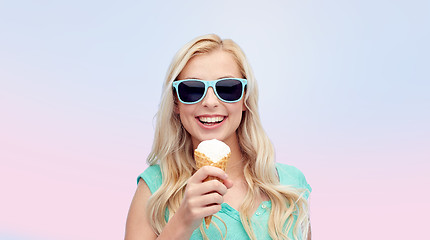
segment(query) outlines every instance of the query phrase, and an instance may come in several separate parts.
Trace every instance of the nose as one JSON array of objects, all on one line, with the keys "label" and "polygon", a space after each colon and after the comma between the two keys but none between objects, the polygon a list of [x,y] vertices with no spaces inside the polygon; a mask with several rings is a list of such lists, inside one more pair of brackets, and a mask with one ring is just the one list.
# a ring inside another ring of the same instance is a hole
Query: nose
[{"label": "nose", "polygon": [[202,101],[202,105],[206,107],[217,107],[219,104],[219,100],[214,92],[213,88],[211,87],[209,87],[205,96],[203,100]]}]

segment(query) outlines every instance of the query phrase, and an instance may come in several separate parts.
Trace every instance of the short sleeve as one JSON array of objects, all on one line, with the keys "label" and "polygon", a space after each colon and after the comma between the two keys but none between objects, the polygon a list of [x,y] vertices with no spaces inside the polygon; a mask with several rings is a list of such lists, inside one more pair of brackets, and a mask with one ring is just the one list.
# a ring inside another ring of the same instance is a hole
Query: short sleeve
[{"label": "short sleeve", "polygon": [[293,166],[288,165],[279,163],[276,163],[276,167],[278,174],[280,182],[280,184],[285,185],[290,185],[296,188],[301,189],[307,189],[306,193],[304,195],[307,200],[312,190],[311,186],[308,183],[304,175],[300,170]]},{"label": "short sleeve", "polygon": [[152,194],[159,189],[162,183],[162,176],[160,167],[157,163],[156,165],[152,165],[147,168],[143,173],[139,175],[137,179],[137,183],[139,183],[139,180],[142,178],[145,182],[150,190]]}]

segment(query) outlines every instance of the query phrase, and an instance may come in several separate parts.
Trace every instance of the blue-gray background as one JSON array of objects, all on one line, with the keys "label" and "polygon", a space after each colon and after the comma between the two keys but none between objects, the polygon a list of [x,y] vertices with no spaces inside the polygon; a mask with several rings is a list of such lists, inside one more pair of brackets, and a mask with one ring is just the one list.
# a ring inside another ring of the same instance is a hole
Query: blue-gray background
[{"label": "blue-gray background", "polygon": [[0,1],[0,2],[0,238],[19,240],[64,239],[119,239],[123,237],[127,211],[136,186],[135,177],[146,168],[145,159],[150,149],[153,136],[153,119],[160,99],[161,85],[172,57],[181,46],[196,36],[211,33],[235,40],[245,51],[254,70],[260,89],[260,113],[266,131],[276,147],[278,161],[296,166],[304,172],[313,189],[310,202],[313,235],[315,239],[419,239],[426,227],[430,198],[428,190],[430,163],[430,82],[430,1],[335,1],[131,1]]}]

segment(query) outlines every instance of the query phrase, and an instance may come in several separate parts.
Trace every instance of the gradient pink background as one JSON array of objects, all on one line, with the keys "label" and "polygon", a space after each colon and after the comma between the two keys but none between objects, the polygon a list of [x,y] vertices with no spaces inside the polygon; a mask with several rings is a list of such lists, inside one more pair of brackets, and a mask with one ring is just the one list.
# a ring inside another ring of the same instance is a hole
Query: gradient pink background
[{"label": "gradient pink background", "polygon": [[146,168],[145,159],[150,150],[153,136],[153,119],[159,103],[162,82],[172,57],[181,46],[196,36],[214,32],[225,38],[232,38],[245,50],[259,83],[260,95],[260,112],[264,126],[277,150],[277,161],[293,165],[303,171],[313,189],[310,199],[313,239],[422,239],[426,234],[430,197],[428,186],[430,182],[430,82],[430,53],[429,2],[423,1],[268,1],[264,5],[248,1],[149,3],[141,1],[91,1],[55,2],[8,1],[0,3],[0,239],[15,240],[123,239],[127,211],[136,187],[136,177]]}]

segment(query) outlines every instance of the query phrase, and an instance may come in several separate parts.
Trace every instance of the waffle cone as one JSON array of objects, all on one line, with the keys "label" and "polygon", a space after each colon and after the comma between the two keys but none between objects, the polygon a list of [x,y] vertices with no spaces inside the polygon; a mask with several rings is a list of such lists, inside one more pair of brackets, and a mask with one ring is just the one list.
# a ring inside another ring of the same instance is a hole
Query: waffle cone
[{"label": "waffle cone", "polygon": [[[224,171],[226,170],[226,166],[231,155],[231,153],[230,153],[223,158],[217,162],[214,162],[210,160],[211,159],[204,154],[196,150],[194,152],[194,157],[196,164],[197,168],[199,169],[204,166],[212,166],[217,167],[223,170]],[[205,220],[206,230],[209,226],[211,222],[212,215],[208,216],[206,216],[204,220]],[[204,182],[212,180],[222,180],[216,177],[210,176],[208,176],[204,181]]]}]

